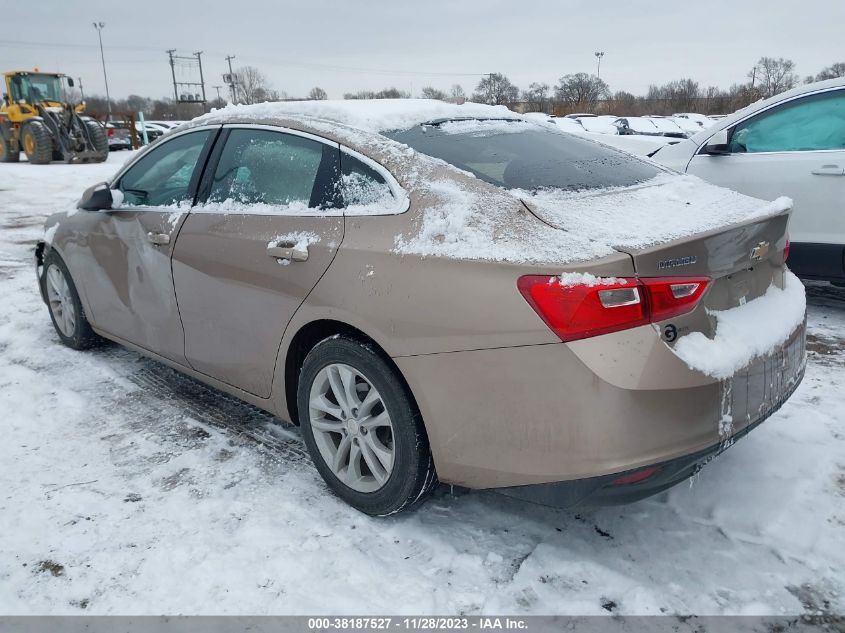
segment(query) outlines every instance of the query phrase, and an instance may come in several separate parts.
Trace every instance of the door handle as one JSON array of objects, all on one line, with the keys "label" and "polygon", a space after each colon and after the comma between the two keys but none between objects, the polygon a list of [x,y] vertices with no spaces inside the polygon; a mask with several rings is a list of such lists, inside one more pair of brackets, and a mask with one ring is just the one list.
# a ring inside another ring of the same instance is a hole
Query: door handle
[{"label": "door handle", "polygon": [[275,245],[267,247],[266,252],[268,256],[278,259],[298,262],[307,261],[309,254],[307,246],[303,248],[296,248],[296,242],[281,242]]},{"label": "door handle", "polygon": [[157,245],[168,245],[170,242],[170,235],[166,233],[158,233],[148,232],[147,235],[148,239],[152,244]]},{"label": "door handle", "polygon": [[845,175],[845,168],[838,165],[832,164],[828,164],[812,170],[811,174],[816,175],[841,176]]}]

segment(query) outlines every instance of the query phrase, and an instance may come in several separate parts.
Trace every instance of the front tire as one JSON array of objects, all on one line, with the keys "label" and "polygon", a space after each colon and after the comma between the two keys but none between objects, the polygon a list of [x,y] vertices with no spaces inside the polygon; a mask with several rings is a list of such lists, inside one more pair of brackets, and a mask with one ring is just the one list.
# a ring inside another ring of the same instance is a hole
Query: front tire
[{"label": "front tire", "polygon": [[52,138],[46,126],[40,121],[31,121],[24,126],[22,136],[23,149],[27,156],[28,160],[31,164],[47,164],[51,162],[53,155],[53,145]]},{"label": "front tire", "polygon": [[302,367],[297,390],[297,403],[302,433],[312,459],[323,478],[336,495],[360,511],[373,516],[384,516],[410,508],[424,499],[437,481],[432,458],[421,417],[405,386],[396,374],[396,370],[368,344],[350,337],[340,336],[323,340],[308,353]]},{"label": "front tire", "polygon": [[102,162],[106,160],[108,156],[109,150],[108,138],[104,126],[97,121],[89,120],[84,121],[84,122],[94,149],[99,155],[91,160],[94,162]]},{"label": "front tire", "polygon": [[45,257],[41,279],[43,294],[46,297],[52,323],[62,343],[75,350],[84,350],[96,345],[102,340],[92,329],[86,317],[76,288],[64,262],[52,249]]}]

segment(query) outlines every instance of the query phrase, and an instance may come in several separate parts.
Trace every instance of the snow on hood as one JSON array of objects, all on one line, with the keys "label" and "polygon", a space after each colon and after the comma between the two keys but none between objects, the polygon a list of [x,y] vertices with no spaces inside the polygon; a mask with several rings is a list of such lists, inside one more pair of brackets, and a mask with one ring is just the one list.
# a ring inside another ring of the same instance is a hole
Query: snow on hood
[{"label": "snow on hood", "polygon": [[573,234],[593,237],[610,247],[618,249],[637,249],[789,210],[793,201],[783,196],[770,203],[710,184],[694,176],[671,173],[663,173],[644,183],[630,187],[586,191],[542,190],[537,192],[519,191],[512,192],[526,202],[539,217],[557,227]]},{"label": "snow on hood", "polygon": [[258,119],[272,120],[303,117],[339,123],[368,132],[408,129],[418,124],[439,119],[472,118],[501,118],[520,119],[519,115],[504,106],[492,106],[468,102],[460,105],[429,99],[374,99],[370,100],[326,100],[282,102],[272,102],[249,105],[230,105],[194,119],[193,123],[201,125],[204,121]]},{"label": "snow on hood", "polygon": [[708,311],[717,323],[715,336],[711,339],[700,332],[694,332],[680,338],[674,347],[674,352],[691,368],[717,379],[727,379],[746,366],[755,358],[769,354],[779,346],[783,344],[804,320],[806,308],[806,299],[804,286],[794,274],[786,270],[783,290],[772,284],[765,294],[743,305],[723,311]]}]

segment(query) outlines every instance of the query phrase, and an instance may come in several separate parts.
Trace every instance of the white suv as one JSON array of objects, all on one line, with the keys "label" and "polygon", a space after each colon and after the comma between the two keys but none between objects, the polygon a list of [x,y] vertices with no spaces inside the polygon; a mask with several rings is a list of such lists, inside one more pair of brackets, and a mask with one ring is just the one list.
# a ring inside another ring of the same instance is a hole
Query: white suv
[{"label": "white suv", "polygon": [[802,86],[756,103],[729,116],[686,140],[662,148],[652,155],[653,159],[673,168],[752,196],[769,199],[782,195],[790,196],[795,204],[789,230],[792,241],[789,266],[801,277],[845,283],[845,77]]}]

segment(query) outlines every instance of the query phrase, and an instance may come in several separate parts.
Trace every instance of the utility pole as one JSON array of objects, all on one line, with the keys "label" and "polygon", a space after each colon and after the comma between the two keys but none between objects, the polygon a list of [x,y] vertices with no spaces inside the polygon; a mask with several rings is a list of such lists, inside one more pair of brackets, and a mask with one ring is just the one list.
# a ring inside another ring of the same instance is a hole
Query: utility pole
[{"label": "utility pole", "polygon": [[597,51],[594,53],[598,61],[597,62],[597,77],[600,78],[600,69],[601,61],[606,52],[603,51]]},{"label": "utility pole", "polygon": [[200,79],[201,93],[202,91],[203,113],[206,109],[206,95],[201,61],[201,57],[202,51],[193,53],[197,58],[199,69]]},{"label": "utility pole", "polygon": [[179,98],[176,79],[175,74],[175,69],[174,54],[176,49],[170,49],[166,51],[169,57],[169,62],[171,67],[172,77],[174,92],[174,99],[178,104]]},{"label": "utility pole", "polygon": [[93,26],[97,29],[99,41],[104,78],[107,101],[107,108],[108,116],[107,120],[110,121],[112,117],[112,112],[109,91],[103,48],[101,32],[105,25],[104,22],[93,22]]},{"label": "utility pole", "polygon": [[231,94],[232,103],[237,103],[237,96],[236,92],[235,79],[232,67],[232,60],[235,59],[235,56],[230,55],[225,57],[228,63],[229,71],[229,86]]},{"label": "utility pole", "polygon": [[216,90],[217,94],[217,100],[221,100],[220,92],[221,91],[219,90],[225,86],[219,85],[213,85],[212,88],[214,88]]},{"label": "utility pole", "polygon": [[78,79],[81,96],[81,100],[84,102],[85,99],[83,86],[82,79],[80,76]]}]

